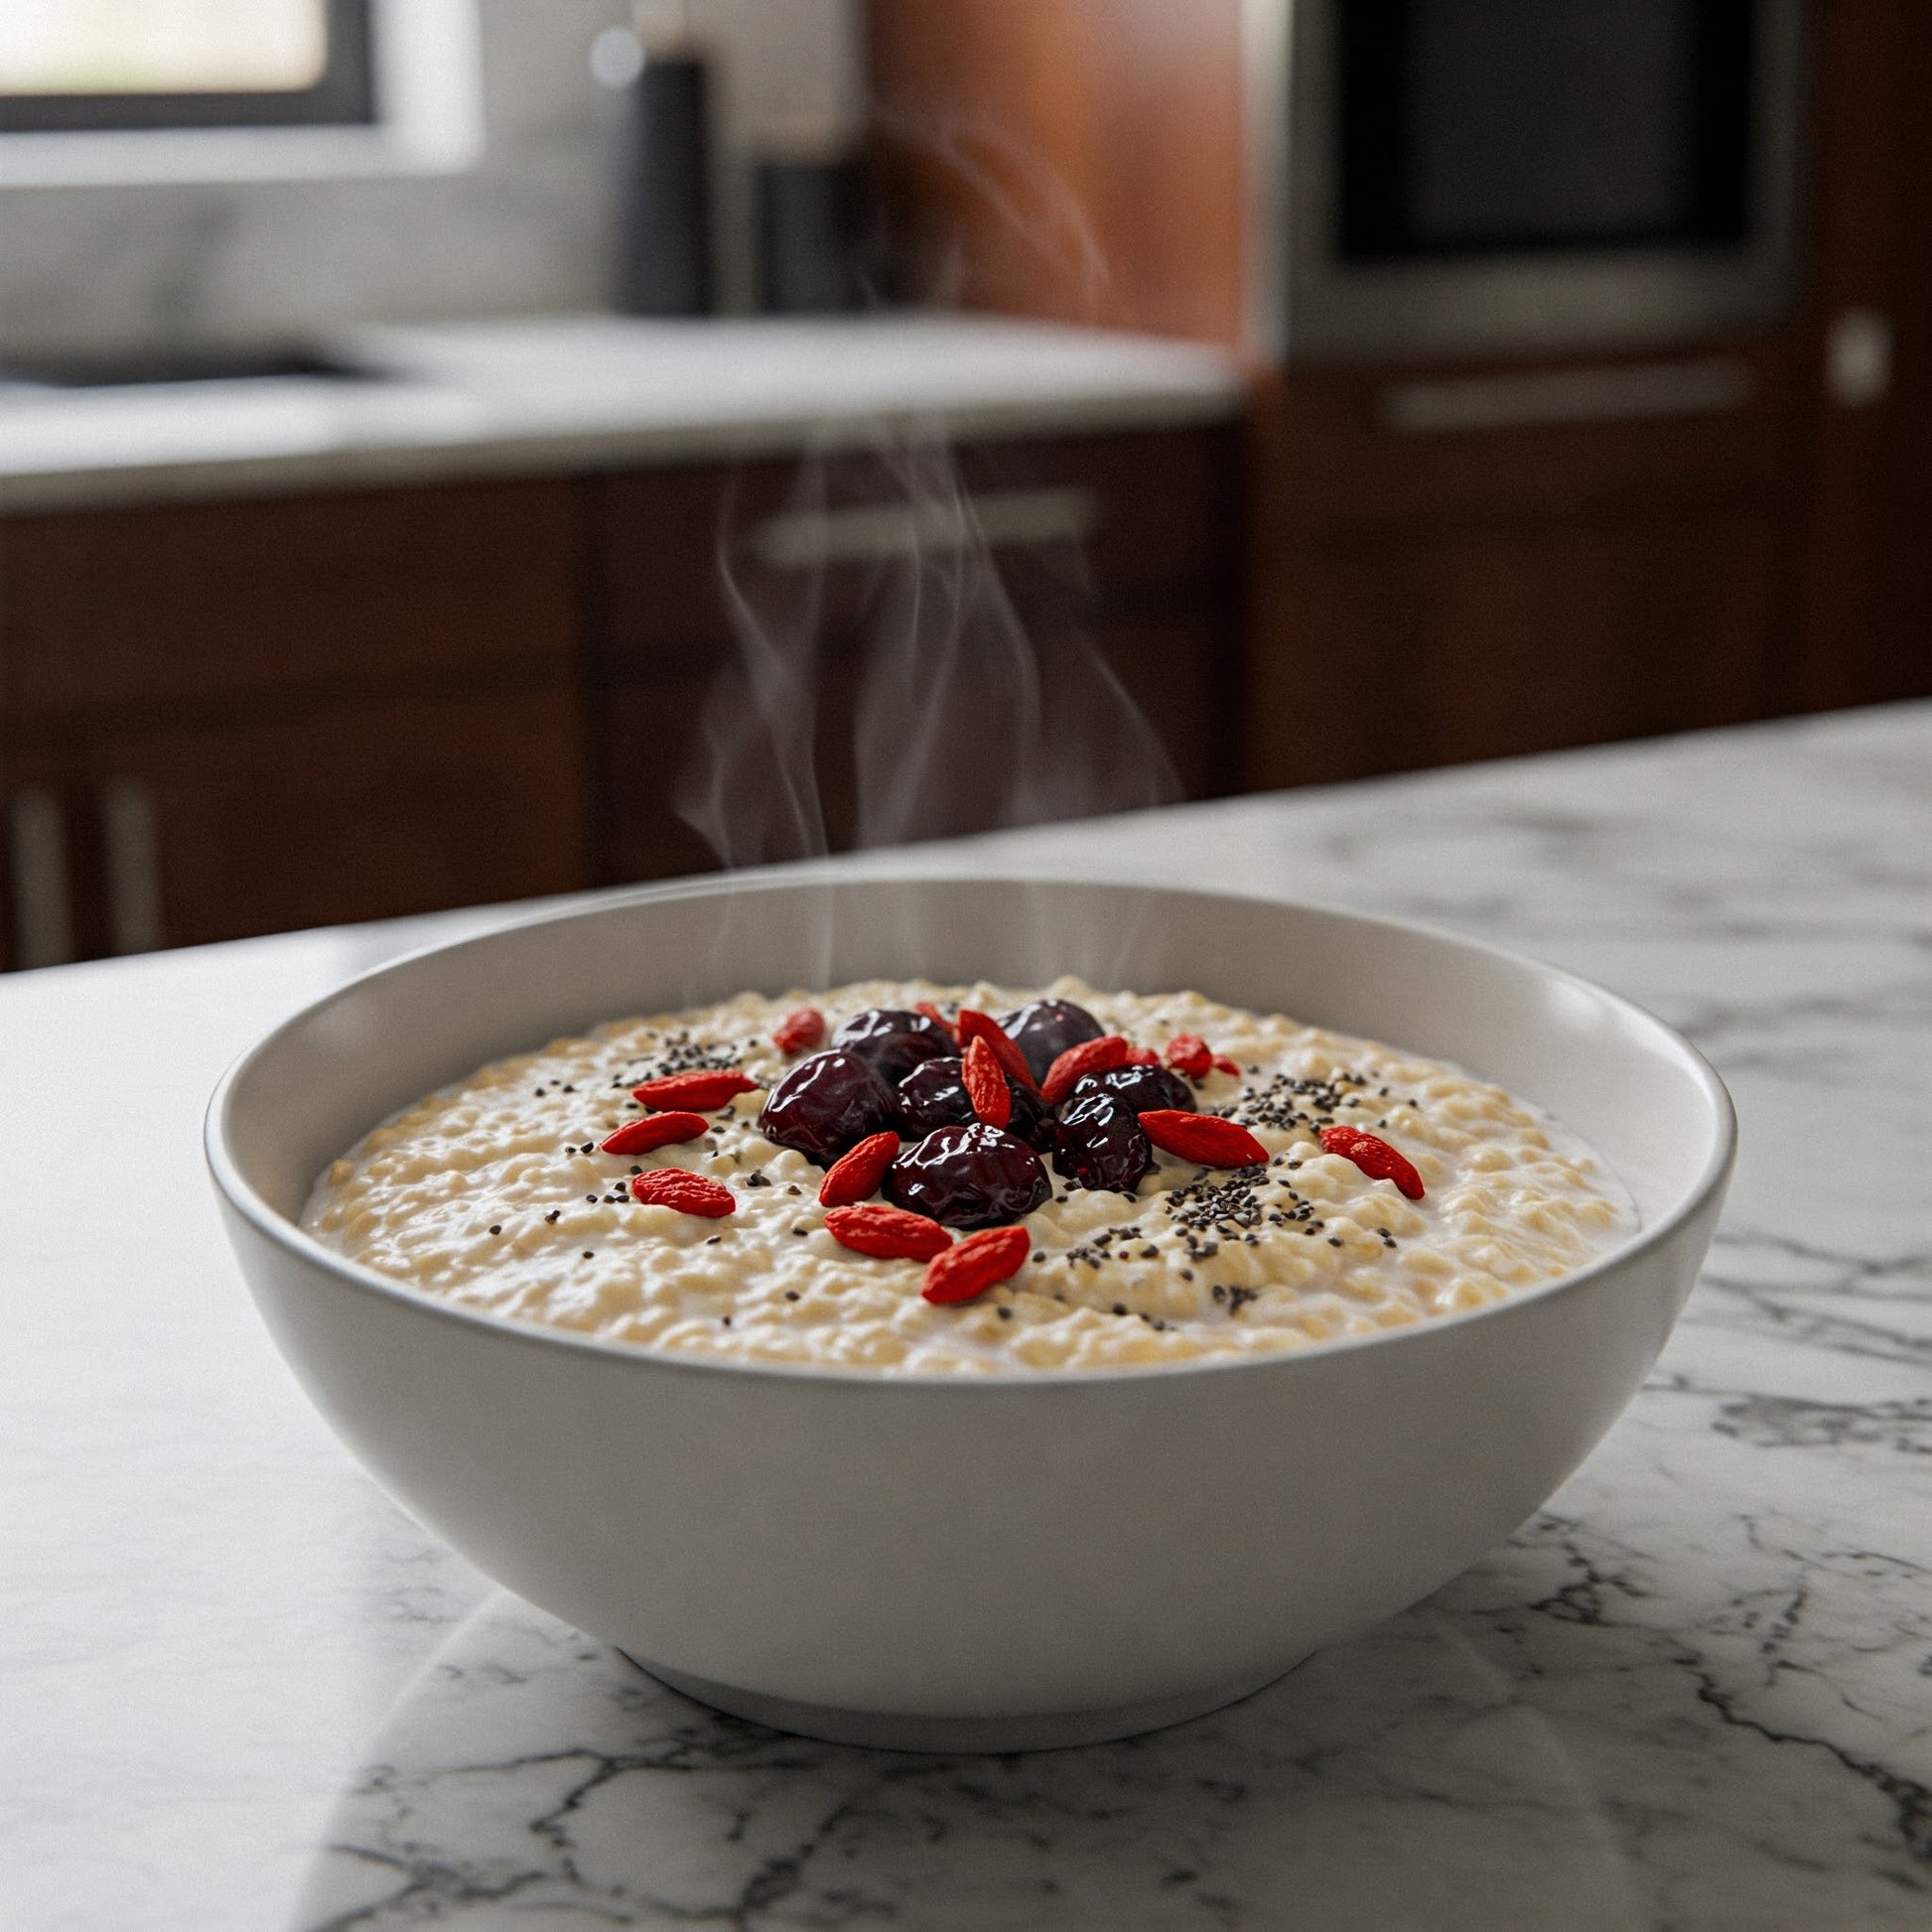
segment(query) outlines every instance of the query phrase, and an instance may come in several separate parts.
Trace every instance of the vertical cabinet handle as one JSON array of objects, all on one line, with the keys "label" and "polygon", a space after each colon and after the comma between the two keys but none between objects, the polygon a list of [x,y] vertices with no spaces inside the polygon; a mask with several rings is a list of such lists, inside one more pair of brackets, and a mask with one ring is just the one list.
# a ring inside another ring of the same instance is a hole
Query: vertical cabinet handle
[{"label": "vertical cabinet handle", "polygon": [[75,957],[73,921],[64,815],[58,794],[46,787],[26,787],[15,794],[9,804],[8,831],[13,889],[13,928],[15,960],[21,968],[36,968],[69,963]]},{"label": "vertical cabinet handle", "polygon": [[99,803],[110,950],[115,956],[152,951],[164,944],[157,814],[152,790],[135,780],[117,779],[102,786]]},{"label": "vertical cabinet handle", "polygon": [[1891,388],[1894,341],[1890,319],[1876,310],[1854,307],[1840,312],[1832,320],[1826,338],[1825,386],[1832,401],[1846,409],[1864,409],[1883,401]]}]

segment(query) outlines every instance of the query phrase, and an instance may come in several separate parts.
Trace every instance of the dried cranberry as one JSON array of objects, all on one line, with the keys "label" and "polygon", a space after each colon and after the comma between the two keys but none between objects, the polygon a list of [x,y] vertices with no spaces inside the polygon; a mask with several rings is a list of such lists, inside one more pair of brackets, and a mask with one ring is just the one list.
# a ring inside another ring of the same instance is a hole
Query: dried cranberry
[{"label": "dried cranberry", "polygon": [[790,1070],[771,1091],[759,1118],[759,1130],[772,1143],[797,1151],[826,1168],[857,1142],[889,1126],[893,1113],[893,1092],[865,1060],[851,1051],[835,1049],[813,1055]]},{"label": "dried cranberry", "polygon": [[1175,1071],[1156,1065],[1130,1064],[1083,1076],[1069,1090],[1068,1105],[1096,1092],[1111,1092],[1123,1100],[1133,1111],[1160,1110],[1193,1111],[1197,1104],[1191,1088]]},{"label": "dried cranberry", "polygon": [[1014,1222],[1046,1201],[1052,1189],[1044,1167],[1033,1148],[1003,1130],[977,1124],[939,1128],[899,1155],[886,1174],[885,1191],[891,1202],[955,1227],[980,1227]]},{"label": "dried cranberry", "polygon": [[889,1087],[897,1085],[913,1068],[928,1060],[957,1054],[959,1045],[943,1026],[924,1014],[911,1010],[868,1009],[844,1024],[834,1036],[833,1045],[856,1054],[868,1062]]},{"label": "dried cranberry", "polygon": [[1133,1194],[1153,1162],[1152,1145],[1131,1102],[1119,1094],[1099,1089],[1069,1102],[1061,1115],[1055,1134],[1054,1163],[1061,1173],[1084,1187]]},{"label": "dried cranberry", "polygon": [[1091,1014],[1072,1002],[1046,999],[1030,1003],[1001,1019],[999,1024],[1020,1048],[1036,1080],[1042,1080],[1055,1058],[1067,1048],[1102,1036],[1105,1031]]},{"label": "dried cranberry", "polygon": [[[977,1117],[963,1082],[963,1062],[958,1056],[930,1061],[913,1069],[897,1086],[897,1121],[900,1132],[914,1142],[942,1127],[973,1124]],[[1052,1145],[1052,1123],[1036,1095],[1010,1078],[1007,1082],[1013,1105],[1007,1131],[1044,1154]]]}]

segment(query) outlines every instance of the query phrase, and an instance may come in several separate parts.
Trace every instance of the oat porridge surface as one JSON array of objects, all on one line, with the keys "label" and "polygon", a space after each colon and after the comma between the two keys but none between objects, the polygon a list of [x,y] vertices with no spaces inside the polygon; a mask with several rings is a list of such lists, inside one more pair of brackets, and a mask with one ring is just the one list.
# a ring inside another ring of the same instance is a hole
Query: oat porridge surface
[{"label": "oat porridge surface", "polygon": [[[678,1355],[912,1374],[976,1374],[1183,1361],[1294,1350],[1480,1307],[1571,1272],[1635,1231],[1636,1210],[1606,1165],[1546,1117],[1496,1087],[1401,1049],[1220,1005],[1196,993],[1105,993],[1067,979],[1041,993],[880,980],[773,999],[747,993],[708,1008],[616,1023],[494,1064],[405,1110],[329,1168],[306,1207],[303,1227],[347,1258],[455,1304]],[[1030,1244],[1018,1273],[961,1307],[922,1300],[922,1262],[856,1254],[834,1240],[818,1197],[826,1170],[759,1127],[770,1089],[811,1055],[772,1043],[787,1014],[816,1007],[832,1031],[871,1008],[1010,1011],[1044,996],[1078,1003],[1101,1029],[1156,1050],[1182,1035],[1207,1040],[1224,1067],[1185,1083],[1193,1110],[1244,1124],[1268,1155],[1266,1165],[1215,1169],[1156,1149],[1134,1194],[1078,1185],[1043,1154],[1046,1199],[1022,1218]],[[614,1131],[651,1111],[630,1096],[639,1082],[692,1068],[741,1069],[754,1088],[707,1112],[701,1137],[626,1156],[600,1151]],[[669,1169],[708,1177],[729,1192],[730,1211],[715,1219],[632,1198],[632,1174]],[[1320,1144],[1321,1128],[1339,1124],[1385,1140],[1407,1158],[1425,1190],[1419,1200]]]}]

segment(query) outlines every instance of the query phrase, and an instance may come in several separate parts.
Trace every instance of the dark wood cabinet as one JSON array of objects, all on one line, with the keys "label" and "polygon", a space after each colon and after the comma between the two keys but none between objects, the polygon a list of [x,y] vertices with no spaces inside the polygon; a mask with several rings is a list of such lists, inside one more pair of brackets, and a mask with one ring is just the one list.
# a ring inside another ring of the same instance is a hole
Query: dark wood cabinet
[{"label": "dark wood cabinet", "polygon": [[1260,785],[1285,786],[1551,750],[1760,717],[1786,550],[1782,524],[1770,515],[1735,511],[1517,529],[1442,530],[1296,545],[1279,558],[1264,587],[1280,604],[1264,616],[1271,648],[1256,654],[1251,682],[1249,768]]},{"label": "dark wood cabinet", "polygon": [[[1784,334],[1706,345],[1694,352],[1570,363],[1366,370],[1315,367],[1279,373],[1257,385],[1250,514],[1256,525],[1250,586],[1248,780],[1259,786],[1325,781],[1750,721],[1775,710],[1796,589],[1801,418],[1795,343]],[[1587,399],[1590,384],[1709,388],[1708,406],[1581,424],[1533,421],[1551,374]]]},{"label": "dark wood cabinet", "polygon": [[1932,9],[1921,0],[1829,0],[1819,30],[1818,220],[1811,296],[1803,341],[1809,394],[1800,599],[1780,708],[1806,710],[1932,695],[1932,547],[1924,531],[1932,498]]},{"label": "dark wood cabinet", "polygon": [[17,725],[245,702],[253,698],[414,682],[449,687],[483,667],[547,665],[568,672],[576,656],[578,533],[574,485],[562,480],[449,485],[9,516],[1,521],[0,715]]},{"label": "dark wood cabinet", "polygon": [[[1121,689],[1152,727],[1185,796],[1237,789],[1239,760],[1224,725],[1238,671],[1238,442],[1230,427],[833,458],[824,466],[637,473],[591,483],[593,547],[590,703],[599,758],[600,875],[613,882],[673,875],[717,863],[716,847],[679,814],[680,792],[716,800],[736,863],[980,829],[1028,811],[1025,742],[1035,678],[1076,680],[1095,710]],[[1119,770],[1098,772],[1086,792],[1075,747],[1035,743],[1031,764],[1067,812],[1120,797]],[[747,642],[773,688],[795,670],[776,744],[748,724]],[[750,729],[744,762],[732,763],[706,736],[737,742]],[[865,711],[898,683],[889,724]],[[809,708],[809,732],[789,712]]]},{"label": "dark wood cabinet", "polygon": [[1301,365],[1261,373],[1255,381],[1253,432],[1258,457],[1252,510],[1261,529],[1289,528],[1311,534],[1540,523],[1551,526],[1641,506],[1661,513],[1718,502],[1795,503],[1802,424],[1803,352],[1794,332],[1778,330],[1638,354],[1390,366]]},{"label": "dark wood cabinet", "polygon": [[[717,854],[679,815],[677,794],[740,650],[720,543],[812,659],[813,828],[774,841],[763,856],[848,847],[860,837],[857,773],[867,665],[898,635],[891,599],[911,584],[932,600],[916,621],[926,648],[950,649],[955,675],[946,715],[913,687],[902,733],[872,731],[870,759],[919,759],[918,733],[936,729],[962,774],[954,815],[907,831],[974,830],[993,819],[1017,725],[978,666],[1004,647],[1021,682],[1059,649],[1102,686],[1116,679],[1149,715],[1189,794],[1232,789],[1239,773],[1221,719],[1237,664],[1238,432],[1226,427],[1013,442],[807,464],[776,462],[243,501],[18,515],[0,520],[0,964],[37,965],[706,870]],[[771,769],[754,768],[743,804],[784,795]]]},{"label": "dark wood cabinet", "polygon": [[[122,931],[104,933],[107,951],[185,944],[560,892],[588,883],[589,828],[577,692],[568,678],[462,680],[456,689],[433,695],[372,694],[202,723],[108,732],[89,744],[82,759],[106,856],[109,911],[121,906]],[[141,911],[137,840],[151,848],[152,911]]]},{"label": "dark wood cabinet", "polygon": [[0,522],[0,806],[4,806],[5,962],[32,965],[569,890],[590,883],[590,826],[578,654],[579,531],[574,483],[556,481],[17,516]]}]

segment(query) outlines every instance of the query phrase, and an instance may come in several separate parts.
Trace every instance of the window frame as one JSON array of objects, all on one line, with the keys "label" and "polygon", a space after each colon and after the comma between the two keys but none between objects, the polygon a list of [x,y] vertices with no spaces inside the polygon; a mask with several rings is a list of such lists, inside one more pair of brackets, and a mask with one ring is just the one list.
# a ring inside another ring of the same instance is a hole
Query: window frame
[{"label": "window frame", "polygon": [[484,154],[483,69],[478,0],[362,0],[369,23],[372,110],[367,120],[0,130],[0,195],[83,186],[143,191],[166,184],[252,184],[459,174],[478,167]]},{"label": "window frame", "polygon": [[325,0],[327,64],[319,79],[307,88],[252,91],[142,92],[0,94],[0,134],[74,134],[246,128],[372,127],[380,122],[373,0]]}]

